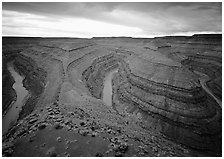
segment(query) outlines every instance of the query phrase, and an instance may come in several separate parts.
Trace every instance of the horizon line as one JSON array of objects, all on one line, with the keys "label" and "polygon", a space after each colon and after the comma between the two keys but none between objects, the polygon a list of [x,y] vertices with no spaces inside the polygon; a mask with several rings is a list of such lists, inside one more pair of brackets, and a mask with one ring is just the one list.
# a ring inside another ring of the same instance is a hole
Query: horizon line
[{"label": "horizon line", "polygon": [[187,34],[180,35],[182,34],[174,35],[162,35],[143,37],[139,37],[123,36],[100,36],[84,37],[77,37],[61,36],[35,36],[19,35],[2,35],[2,37],[6,37],[23,38],[72,38],[70,39],[74,38],[85,39],[102,38],[147,38],[151,39],[149,38],[165,37],[190,37],[196,35],[222,35],[222,33],[194,33],[196,34],[186,35]]}]

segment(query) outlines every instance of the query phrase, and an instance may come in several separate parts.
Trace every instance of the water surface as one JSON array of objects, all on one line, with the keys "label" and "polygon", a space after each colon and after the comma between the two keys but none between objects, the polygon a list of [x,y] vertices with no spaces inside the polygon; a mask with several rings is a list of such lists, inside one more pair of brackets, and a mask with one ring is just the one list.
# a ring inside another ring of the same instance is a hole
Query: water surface
[{"label": "water surface", "polygon": [[105,77],[104,85],[103,94],[103,100],[106,105],[111,106],[112,106],[112,78],[114,73],[118,71],[116,70],[115,70],[111,72]]},{"label": "water surface", "polygon": [[25,102],[26,98],[24,98],[28,95],[28,91],[23,86],[22,80],[23,82],[24,77],[20,75],[16,72],[14,68],[13,63],[9,63],[8,65],[8,69],[11,74],[13,77],[15,81],[14,85],[13,83],[13,88],[16,92],[17,97],[16,101],[13,102],[10,108],[3,118],[3,124],[2,126],[3,130],[3,134],[5,134],[14,123],[15,125],[15,123],[19,116],[19,112],[21,111],[22,107]]},{"label": "water surface", "polygon": [[214,100],[215,98],[215,100],[219,105],[222,109],[222,101],[218,99],[208,87],[207,88],[206,82],[210,80],[208,79],[210,79],[208,75],[205,74],[198,71],[195,71],[194,69],[194,74],[195,72],[198,76],[199,74],[199,80],[202,87],[207,93],[213,97]]}]

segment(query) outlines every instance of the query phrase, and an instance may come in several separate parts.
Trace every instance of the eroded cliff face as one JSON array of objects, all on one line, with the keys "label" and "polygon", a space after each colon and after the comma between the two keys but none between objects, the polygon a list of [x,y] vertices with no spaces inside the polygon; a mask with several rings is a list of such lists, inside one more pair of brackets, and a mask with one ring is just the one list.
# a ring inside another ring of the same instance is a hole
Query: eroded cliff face
[{"label": "eroded cliff face", "polygon": [[94,60],[90,67],[89,67],[82,73],[83,81],[85,81],[87,87],[93,96],[99,99],[103,98],[102,97],[102,92],[104,84],[104,79],[107,73],[111,71],[111,70],[115,70],[119,65],[120,64],[119,59],[120,59],[119,55],[111,54],[101,57],[98,58]]},{"label": "eroded cliff face", "polygon": [[[175,141],[197,149],[202,149],[217,150],[214,145],[221,145],[221,109],[214,99],[206,93],[192,69],[208,74],[211,79],[208,83],[208,85],[214,93],[220,96],[221,94],[219,86],[211,88],[212,84],[214,87],[214,82],[220,81],[221,67],[221,60],[219,57],[197,54],[193,53],[189,54],[185,54],[186,58],[178,61],[174,58],[172,60],[177,61],[183,65],[170,65],[166,63],[156,62],[159,61],[164,61],[166,57],[159,58],[154,61],[150,59],[145,64],[143,59],[134,53],[128,54],[128,51],[120,49],[111,54],[94,59],[92,63],[82,74],[82,81],[84,81],[91,94],[96,98],[101,99],[105,75],[110,71],[119,68],[113,80],[113,104],[120,114],[125,114],[129,108],[125,109],[126,105],[130,108],[134,106],[147,113],[151,121],[150,124],[154,121],[153,125],[156,129],[167,137]],[[173,49],[171,45],[163,42],[163,45],[158,48],[168,48],[168,52]],[[199,45],[203,45],[208,41],[200,41]],[[126,52],[125,56],[121,56],[120,54]],[[186,40],[181,41],[185,44]],[[177,45],[174,49],[178,50]],[[154,47],[153,51],[156,52]]]},{"label": "eroded cliff face", "polygon": [[[222,81],[220,77],[222,76],[222,61],[221,56],[222,58],[221,52],[222,48],[222,36],[220,35],[195,35],[191,37],[174,38],[160,39],[158,38],[155,42],[156,46],[160,47],[159,48],[158,50],[163,54],[169,58],[179,62],[184,66],[190,70],[193,71],[198,71],[203,73],[210,77],[210,81],[207,81],[207,85],[212,92],[220,99],[222,98],[221,92],[222,88]],[[169,45],[170,47],[165,49],[161,46],[166,46],[164,45]]]},{"label": "eroded cliff face", "polygon": [[11,103],[16,100],[16,94],[14,88],[13,90],[13,85],[15,82],[12,76],[8,70],[7,66],[10,62],[18,73],[25,77],[23,81],[23,85],[30,93],[29,98],[26,103],[23,110],[20,113],[20,118],[22,118],[30,114],[34,109],[35,104],[37,101],[37,99],[44,89],[46,73],[43,69],[39,67],[33,59],[27,56],[20,54],[20,52],[28,47],[30,47],[35,44],[38,43],[39,38],[35,38],[30,41],[29,39],[23,38],[5,38],[3,41],[3,96],[3,113],[6,113],[7,109],[9,109]]},{"label": "eroded cliff face", "polygon": [[[221,144],[220,140],[221,138],[221,110],[217,104],[212,98],[208,96],[199,84],[193,74],[182,67],[176,67],[152,63],[148,62],[152,67],[154,69],[153,74],[148,74],[148,78],[144,78],[133,73],[125,59],[125,57],[118,56],[116,53],[98,58],[93,61],[92,65],[85,70],[82,75],[88,88],[93,96],[100,99],[102,94],[103,82],[105,75],[110,71],[118,67],[118,72],[113,80],[114,88],[113,92],[116,97],[113,101],[119,113],[123,114],[126,110],[120,111],[124,105],[133,105],[139,109],[140,109],[148,114],[148,116],[152,116],[158,131],[162,133],[167,137],[188,146],[198,149],[213,149],[214,145]],[[163,82],[158,82],[162,77],[160,75],[165,69],[168,76],[163,76]],[[189,81],[177,79],[182,75],[182,78],[190,79]],[[132,64],[138,62],[138,57],[136,57]]]},{"label": "eroded cliff face", "polygon": [[25,79],[23,80],[23,84],[25,88],[29,91],[30,94],[28,99],[26,103],[23,107],[22,111],[20,113],[19,118],[21,119],[25,117],[31,113],[34,109],[36,104],[38,101],[38,99],[43,91],[45,86],[46,72],[46,71],[36,65],[35,61],[28,57],[22,55],[18,55],[14,60],[14,63],[15,67],[20,74],[24,75]]},{"label": "eroded cliff face", "polygon": [[14,89],[13,90],[13,85],[15,81],[12,76],[8,70],[7,66],[7,62],[3,62],[2,67],[2,84],[3,88],[1,89],[3,89],[2,94],[2,112],[3,116],[4,114],[7,110],[8,108],[9,110],[9,107],[12,101],[16,100],[16,93]]}]

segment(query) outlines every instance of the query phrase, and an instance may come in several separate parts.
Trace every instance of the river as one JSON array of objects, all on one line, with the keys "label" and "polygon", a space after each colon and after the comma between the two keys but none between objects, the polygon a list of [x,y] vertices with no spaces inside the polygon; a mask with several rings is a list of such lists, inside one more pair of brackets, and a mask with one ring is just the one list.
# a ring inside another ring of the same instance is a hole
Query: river
[{"label": "river", "polygon": [[103,99],[104,103],[108,106],[112,106],[112,78],[114,73],[118,71],[116,70],[114,70],[108,74],[105,78],[104,84],[103,95]]},{"label": "river", "polygon": [[206,74],[196,71],[193,72],[196,73],[198,76],[199,74],[199,79],[200,83],[205,91],[210,95],[214,98],[212,99],[216,99],[215,100],[219,105],[222,109],[222,104],[221,100],[218,99],[212,92],[213,91],[209,91],[211,90],[207,87],[206,82],[209,81],[210,78]]},{"label": "river", "polygon": [[8,63],[8,67],[7,65],[9,71],[13,77],[15,81],[14,85],[13,83],[13,88],[16,92],[16,93],[17,96],[16,101],[12,102],[12,104],[6,114],[3,116],[2,129],[3,134],[5,134],[17,120],[19,116],[19,112],[21,111],[22,107],[26,100],[27,94],[28,96],[28,92],[23,86],[23,81],[24,77],[17,73],[15,70],[12,62]]}]

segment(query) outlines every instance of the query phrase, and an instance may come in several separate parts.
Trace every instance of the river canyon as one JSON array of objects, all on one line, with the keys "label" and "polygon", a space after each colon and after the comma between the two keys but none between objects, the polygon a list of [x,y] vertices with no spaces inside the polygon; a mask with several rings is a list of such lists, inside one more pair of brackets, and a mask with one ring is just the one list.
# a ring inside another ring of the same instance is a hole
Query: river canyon
[{"label": "river canyon", "polygon": [[191,157],[200,156],[222,156],[222,36],[218,34],[200,34],[191,36],[173,36],[150,38],[113,37],[95,37],[90,39],[68,38],[29,38],[3,37],[2,72],[2,106],[3,144],[2,148],[3,156],[75,156],[95,156],[116,157],[123,156],[127,157],[134,156],[138,157],[167,156]]}]

